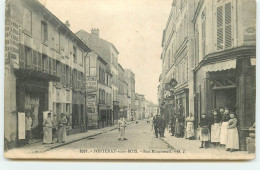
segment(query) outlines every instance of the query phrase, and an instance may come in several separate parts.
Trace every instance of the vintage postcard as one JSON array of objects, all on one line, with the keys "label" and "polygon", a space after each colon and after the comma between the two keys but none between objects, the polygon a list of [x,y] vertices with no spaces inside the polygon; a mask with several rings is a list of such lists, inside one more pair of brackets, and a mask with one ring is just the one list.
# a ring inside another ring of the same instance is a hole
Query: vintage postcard
[{"label": "vintage postcard", "polygon": [[77,159],[142,160],[250,160],[255,158],[256,61],[256,0],[97,0],[5,0],[5,61],[4,96],[4,157],[11,159]]}]

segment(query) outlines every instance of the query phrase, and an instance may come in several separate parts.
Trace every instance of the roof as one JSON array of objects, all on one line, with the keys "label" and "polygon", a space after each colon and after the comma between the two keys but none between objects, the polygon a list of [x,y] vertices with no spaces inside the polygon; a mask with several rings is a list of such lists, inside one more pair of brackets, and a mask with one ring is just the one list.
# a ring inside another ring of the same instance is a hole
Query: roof
[{"label": "roof", "polygon": [[107,41],[101,38],[87,32],[83,30],[79,30],[79,31],[75,33],[80,39],[82,39],[85,44],[100,55],[103,58],[107,61],[110,62],[110,58],[111,54],[109,48],[111,45],[115,51],[118,55],[119,54],[118,50],[116,48],[113,43]]}]

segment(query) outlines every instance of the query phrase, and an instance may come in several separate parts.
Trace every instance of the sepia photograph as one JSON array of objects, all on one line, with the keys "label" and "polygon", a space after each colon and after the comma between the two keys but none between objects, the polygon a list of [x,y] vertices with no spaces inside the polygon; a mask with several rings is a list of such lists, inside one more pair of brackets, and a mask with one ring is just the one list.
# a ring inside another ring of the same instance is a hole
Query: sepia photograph
[{"label": "sepia photograph", "polygon": [[211,160],[233,161],[238,160],[253,160],[256,156],[256,17],[257,0],[83,0],[5,0],[5,38],[4,67],[4,132],[4,157],[8,159],[56,159],[115,160],[146,161]]}]

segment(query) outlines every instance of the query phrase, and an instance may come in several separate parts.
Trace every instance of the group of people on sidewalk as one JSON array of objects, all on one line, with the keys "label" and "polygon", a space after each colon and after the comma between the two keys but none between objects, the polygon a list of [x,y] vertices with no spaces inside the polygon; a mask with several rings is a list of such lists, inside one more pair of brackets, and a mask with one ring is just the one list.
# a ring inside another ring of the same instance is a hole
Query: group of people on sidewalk
[{"label": "group of people on sidewalk", "polygon": [[[46,119],[43,120],[43,144],[48,144],[57,142],[64,143],[66,139],[67,134],[66,133],[67,118],[66,118],[65,114],[61,113],[60,116],[61,117],[59,121],[58,120],[56,115],[51,116],[51,113],[48,113]],[[31,137],[32,124],[32,120],[30,112],[26,112],[26,120],[25,118],[26,129],[25,140],[26,144],[29,144],[29,141]]]},{"label": "group of people on sidewalk", "polygon": [[239,150],[239,136],[237,126],[238,126],[238,122],[234,112],[229,112],[229,108],[225,108],[221,107],[222,108],[212,110],[212,116],[208,116],[207,117],[205,113],[202,114],[200,124],[199,122],[200,128],[200,136],[201,144],[200,148],[207,148],[208,146],[208,142],[211,142],[214,146],[221,145],[225,146],[226,147],[226,151],[228,151],[232,152],[236,150]]},{"label": "group of people on sidewalk", "polygon": [[55,115],[54,114],[52,118],[50,113],[49,112],[47,117],[43,122],[43,134],[44,132],[43,139],[43,144],[48,144],[57,142],[64,143],[66,139],[67,134],[66,133],[67,118],[66,118],[65,114],[61,113],[61,117],[59,121],[57,120],[57,116]]},{"label": "group of people on sidewalk", "polygon": [[[209,147],[209,143],[213,144],[214,147],[219,146],[225,146],[227,151],[232,152],[239,149],[239,136],[237,126],[238,126],[238,122],[234,112],[230,112],[228,107],[219,107],[221,108],[212,110],[212,115],[207,115],[204,113],[201,114],[201,118],[199,122],[199,133],[198,135],[201,142],[200,148],[205,148],[205,149]],[[195,127],[194,125],[195,121],[195,117],[191,112],[186,118],[182,114],[182,110],[180,105],[177,112],[169,118],[170,133],[171,131],[172,135],[178,138],[186,138],[190,140],[195,139]],[[154,126],[155,132],[156,137],[158,137],[158,131],[161,137],[165,136],[164,135],[164,131],[167,123],[166,122],[163,115],[160,116],[156,115],[153,119]]]}]

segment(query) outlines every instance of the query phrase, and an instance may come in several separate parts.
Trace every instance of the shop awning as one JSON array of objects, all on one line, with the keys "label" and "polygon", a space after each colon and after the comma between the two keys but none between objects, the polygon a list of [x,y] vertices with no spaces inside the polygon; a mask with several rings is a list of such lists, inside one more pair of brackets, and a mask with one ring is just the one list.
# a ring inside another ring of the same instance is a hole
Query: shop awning
[{"label": "shop awning", "polygon": [[222,61],[224,62],[219,62],[212,64],[207,64],[205,67],[205,71],[209,72],[220,71],[231,69],[235,69],[236,67],[236,59],[232,59],[234,60]]}]

